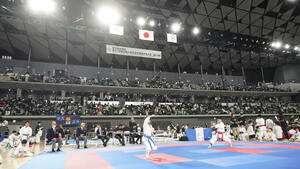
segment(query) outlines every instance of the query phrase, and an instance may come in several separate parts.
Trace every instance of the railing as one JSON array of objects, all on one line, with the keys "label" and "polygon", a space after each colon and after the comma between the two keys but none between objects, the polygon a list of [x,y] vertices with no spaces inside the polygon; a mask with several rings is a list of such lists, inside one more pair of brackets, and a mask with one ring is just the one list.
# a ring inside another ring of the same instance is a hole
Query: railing
[{"label": "railing", "polygon": [[194,96],[192,95],[205,96],[288,96],[299,95],[300,92],[279,92],[257,91],[239,91],[217,90],[204,90],[182,89],[149,88],[129,87],[109,86],[91,85],[69,84],[64,84],[33,82],[9,81],[4,80],[0,80],[0,88],[11,89],[16,89],[20,88],[21,89],[41,91],[56,91],[77,92],[95,92],[93,93],[100,92],[120,93],[139,94],[159,94],[164,95],[162,94],[173,95],[189,95]]}]

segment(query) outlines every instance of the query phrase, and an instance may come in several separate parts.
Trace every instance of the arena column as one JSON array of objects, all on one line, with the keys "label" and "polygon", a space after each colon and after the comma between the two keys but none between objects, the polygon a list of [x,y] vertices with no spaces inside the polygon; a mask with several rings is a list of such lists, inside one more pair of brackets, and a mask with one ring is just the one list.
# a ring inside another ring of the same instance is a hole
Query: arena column
[{"label": "arena column", "polygon": [[16,98],[22,98],[22,89],[18,88],[17,89]]},{"label": "arena column", "polygon": [[66,97],[66,92],[67,91],[63,90],[61,92],[61,97],[64,98]]}]

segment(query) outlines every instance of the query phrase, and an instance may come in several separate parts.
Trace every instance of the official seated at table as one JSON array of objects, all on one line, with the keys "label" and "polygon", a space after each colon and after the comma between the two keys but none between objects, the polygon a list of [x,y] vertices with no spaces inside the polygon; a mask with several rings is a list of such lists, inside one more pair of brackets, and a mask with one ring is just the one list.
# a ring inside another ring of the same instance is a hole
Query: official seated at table
[{"label": "official seated at table", "polygon": [[130,132],[130,143],[133,144],[138,144],[138,140],[141,145],[142,141],[141,139],[142,137],[141,132],[139,132],[136,123],[133,127],[132,125],[132,128]]},{"label": "official seated at table", "polygon": [[115,138],[117,138],[122,146],[125,146],[124,133],[124,125],[121,124],[119,125],[118,126],[114,131],[115,135]]}]

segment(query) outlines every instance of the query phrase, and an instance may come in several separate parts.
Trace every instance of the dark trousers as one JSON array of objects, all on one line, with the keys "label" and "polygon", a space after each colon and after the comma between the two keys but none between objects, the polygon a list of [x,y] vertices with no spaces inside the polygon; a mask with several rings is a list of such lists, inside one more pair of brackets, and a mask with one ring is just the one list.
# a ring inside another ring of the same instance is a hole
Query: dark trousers
[{"label": "dark trousers", "polygon": [[76,137],[76,143],[79,148],[79,141],[82,140],[84,141],[84,145],[86,148],[87,142],[87,137],[85,136],[81,136],[83,137],[79,136],[79,137]]},{"label": "dark trousers", "polygon": [[115,137],[116,138],[117,138],[122,146],[124,146],[125,145],[124,136],[120,134],[116,134]]},{"label": "dark trousers", "polygon": [[102,144],[106,147],[108,142],[110,138],[106,136],[98,136],[98,140],[99,139],[104,143]]},{"label": "dark trousers", "polygon": [[[130,134],[130,138],[129,142],[132,144],[138,144],[138,142],[139,140],[141,145],[141,138],[143,137],[137,134],[132,134],[131,136]],[[136,142],[135,140],[136,138]]]}]

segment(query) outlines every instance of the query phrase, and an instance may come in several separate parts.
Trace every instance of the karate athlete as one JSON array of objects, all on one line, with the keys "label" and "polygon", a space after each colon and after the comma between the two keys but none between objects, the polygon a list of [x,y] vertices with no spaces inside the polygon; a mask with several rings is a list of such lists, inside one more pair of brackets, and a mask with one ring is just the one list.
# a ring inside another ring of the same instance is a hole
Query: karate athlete
[{"label": "karate athlete", "polygon": [[217,131],[212,137],[210,141],[209,142],[209,147],[207,148],[211,148],[218,139],[220,139],[227,142],[231,148],[232,146],[231,140],[225,133],[225,126],[221,119],[217,119],[217,124],[216,124],[213,126],[211,126],[217,130]]},{"label": "karate athlete", "polygon": [[267,134],[266,132],[267,130],[265,126],[265,120],[260,116],[262,115],[258,115],[257,119],[256,120],[256,127],[258,127],[257,133],[255,134],[257,134],[257,138],[258,140],[262,140],[266,135]]},{"label": "karate athlete", "polygon": [[24,126],[20,129],[19,134],[20,132],[21,142],[23,141],[21,140],[27,140],[27,141],[26,145],[28,150],[29,146],[29,145],[32,134],[32,128],[30,127],[30,123],[27,121],[26,121]]},{"label": "karate athlete", "polygon": [[153,151],[157,150],[157,147],[151,137],[151,136],[154,131],[154,129],[151,124],[150,118],[155,116],[153,115],[149,116],[145,119],[143,126],[143,131],[144,133],[143,138],[143,142],[146,148],[146,154],[145,156],[147,160],[150,156],[151,151]]},{"label": "karate athlete", "polygon": [[29,152],[27,145],[27,140],[22,140],[21,144],[19,144],[17,148],[16,147],[15,151],[13,155],[17,158],[28,157],[32,157],[33,155],[33,153],[31,152]]}]

